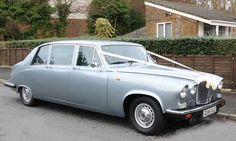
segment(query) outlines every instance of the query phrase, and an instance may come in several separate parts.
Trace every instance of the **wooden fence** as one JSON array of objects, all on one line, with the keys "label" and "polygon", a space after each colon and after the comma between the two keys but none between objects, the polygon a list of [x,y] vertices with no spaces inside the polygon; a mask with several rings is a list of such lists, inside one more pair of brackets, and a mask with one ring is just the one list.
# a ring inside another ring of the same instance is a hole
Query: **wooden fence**
[{"label": "wooden fence", "polygon": [[[180,55],[166,55],[166,58],[167,57],[181,63],[193,68],[197,70],[211,73],[216,74],[223,77],[224,79],[224,87],[226,88],[235,89],[236,79],[236,66],[235,57],[233,56],[218,56],[190,55],[184,56]],[[0,48],[0,66],[11,66],[24,59],[26,55],[30,52],[30,49],[26,48]],[[169,62],[156,58],[157,63],[159,64],[176,67],[175,65]]]}]

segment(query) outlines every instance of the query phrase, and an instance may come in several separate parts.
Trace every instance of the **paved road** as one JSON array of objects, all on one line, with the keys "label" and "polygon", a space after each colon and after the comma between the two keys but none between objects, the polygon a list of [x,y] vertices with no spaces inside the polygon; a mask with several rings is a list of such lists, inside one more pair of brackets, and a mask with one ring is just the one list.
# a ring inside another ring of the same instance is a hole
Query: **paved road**
[{"label": "paved road", "polygon": [[8,79],[10,76],[11,69],[10,68],[6,68],[0,67],[0,79],[3,79],[8,80]]},{"label": "paved road", "polygon": [[185,140],[198,141],[209,140],[220,141],[224,140],[231,141],[235,141],[236,135],[235,133],[236,129],[236,122],[228,121],[217,121],[210,119],[201,120],[197,125],[190,127],[181,123],[177,123],[173,125],[169,125],[168,127],[161,136],[145,136],[138,133],[131,128],[127,120],[86,111],[43,102],[38,106],[33,108],[27,107],[22,105],[17,94],[0,84],[0,141],[16,141],[20,140],[29,141],[39,141],[43,140],[60,141],[70,140],[97,141],[148,141],[152,140],[165,141],[173,141],[171,140],[180,141]]}]

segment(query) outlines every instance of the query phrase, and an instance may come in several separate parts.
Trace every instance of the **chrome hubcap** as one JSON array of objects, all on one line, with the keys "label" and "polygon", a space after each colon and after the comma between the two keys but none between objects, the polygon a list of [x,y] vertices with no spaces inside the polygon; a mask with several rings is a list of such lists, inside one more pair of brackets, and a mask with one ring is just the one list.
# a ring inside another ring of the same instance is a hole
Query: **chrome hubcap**
[{"label": "chrome hubcap", "polygon": [[26,88],[23,88],[22,90],[22,94],[23,98],[26,102],[30,102],[31,98],[32,100],[32,95],[30,89]]},{"label": "chrome hubcap", "polygon": [[135,119],[139,126],[141,126],[143,128],[147,128],[151,127],[154,123],[155,119],[155,114],[153,108],[149,105],[145,103],[142,103],[138,105],[135,109]]}]

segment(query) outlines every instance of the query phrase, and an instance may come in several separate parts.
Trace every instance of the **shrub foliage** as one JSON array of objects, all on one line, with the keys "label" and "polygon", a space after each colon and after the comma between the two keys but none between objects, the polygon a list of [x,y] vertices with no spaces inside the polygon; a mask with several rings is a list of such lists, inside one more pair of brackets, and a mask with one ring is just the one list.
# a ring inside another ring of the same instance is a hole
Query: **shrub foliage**
[{"label": "shrub foliage", "polygon": [[113,37],[114,33],[115,35],[115,30],[112,26],[108,20],[109,19],[102,18],[98,18],[96,21],[96,27],[95,32],[97,37],[104,38],[109,38]]},{"label": "shrub foliage", "polygon": [[[141,44],[149,50],[159,54],[166,54],[187,55],[236,55],[236,39],[223,39],[201,38],[193,38],[171,39],[134,39],[124,38],[126,39],[118,38],[114,38],[110,40],[117,40],[124,41],[133,42]],[[57,40],[69,40],[65,38],[53,38],[55,39],[35,40],[11,41],[6,42],[5,46],[9,47],[18,48],[33,48],[43,43],[44,43]],[[78,39],[87,39],[89,38],[87,37],[85,38],[75,38]],[[91,36],[89,39],[97,39],[95,38],[91,38]]]},{"label": "shrub foliage", "polygon": [[134,10],[130,7],[128,5],[125,0],[93,0],[90,5],[88,13],[88,29],[91,35],[95,33],[95,23],[98,17],[99,18],[105,18],[109,20],[116,31],[116,35],[123,35],[132,31],[139,28],[144,26],[144,19]]}]

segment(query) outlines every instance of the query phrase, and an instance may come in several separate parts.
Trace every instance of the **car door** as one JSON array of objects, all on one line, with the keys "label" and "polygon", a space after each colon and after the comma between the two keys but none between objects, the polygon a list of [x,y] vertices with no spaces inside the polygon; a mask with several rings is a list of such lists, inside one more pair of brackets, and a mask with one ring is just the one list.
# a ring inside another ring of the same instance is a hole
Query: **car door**
[{"label": "car door", "polygon": [[107,110],[107,86],[108,72],[104,71],[103,66],[97,51],[95,47],[91,46],[79,46],[77,57],[76,66],[70,71],[68,79],[68,98],[70,102],[84,106],[87,108],[96,109],[103,111]]},{"label": "car door", "polygon": [[32,64],[28,73],[29,83],[27,86],[32,86],[32,90],[33,94],[36,98],[41,98],[49,100],[67,100],[67,86],[68,72],[71,70],[74,51],[75,46],[70,44],[52,44],[54,45],[50,45],[43,47],[39,48],[38,52],[34,58]]},{"label": "car door", "polygon": [[45,98],[56,100],[60,100],[67,101],[67,85],[68,73],[70,72],[72,65],[73,57],[74,53],[75,45],[71,44],[53,44],[51,48],[51,52],[50,56],[49,65],[45,67],[48,69],[45,80],[43,81],[47,84],[46,89],[44,93]]},{"label": "car door", "polygon": [[48,71],[47,67],[49,60],[49,56],[51,48],[51,45],[46,45],[44,46],[39,47],[32,61],[30,66],[23,72],[21,76],[25,78],[23,80],[25,81],[24,85],[29,86],[31,90],[34,97],[37,98],[42,98],[45,94],[47,91],[48,84],[44,82],[47,78],[47,75]]}]

